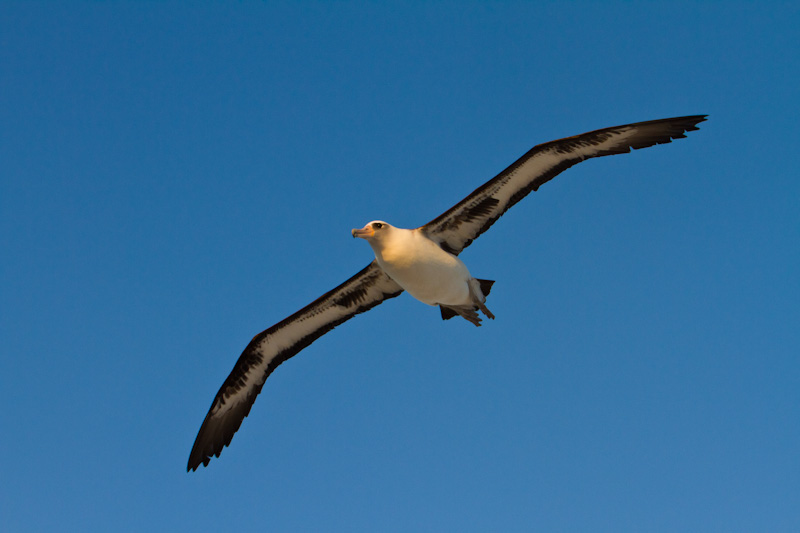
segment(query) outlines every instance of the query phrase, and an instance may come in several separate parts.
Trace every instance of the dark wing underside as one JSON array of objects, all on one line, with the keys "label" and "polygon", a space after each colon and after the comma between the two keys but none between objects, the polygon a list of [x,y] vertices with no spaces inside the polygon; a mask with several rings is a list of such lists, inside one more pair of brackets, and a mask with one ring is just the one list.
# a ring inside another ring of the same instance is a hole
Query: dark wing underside
[{"label": "dark wing underside", "polygon": [[421,228],[431,239],[439,243],[444,250],[457,255],[488,228],[511,207],[527,195],[568,168],[588,158],[625,153],[631,150],[667,143],[674,139],[685,137],[684,133],[698,129],[696,125],[705,120],[706,115],[696,115],[643,122],[607,128],[537,145],[501,173],[474,191],[463,200],[447,211]]},{"label": "dark wing underside", "polygon": [[398,296],[403,289],[387,276],[374,261],[370,265],[342,284],[294,314],[259,334],[248,344],[218,392],[200,429],[190,455],[187,470],[196,470],[200,464],[207,465],[213,455],[219,457],[224,446],[227,446],[249,412],[266,379],[278,365],[295,355],[318,338],[338,325],[358,314],[368,310],[386,300]]}]

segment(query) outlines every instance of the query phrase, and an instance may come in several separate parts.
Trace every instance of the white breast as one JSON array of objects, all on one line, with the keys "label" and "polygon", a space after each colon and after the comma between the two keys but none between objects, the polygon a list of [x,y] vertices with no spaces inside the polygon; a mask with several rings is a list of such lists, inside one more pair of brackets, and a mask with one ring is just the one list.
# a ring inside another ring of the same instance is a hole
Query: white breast
[{"label": "white breast", "polygon": [[466,305],[470,304],[468,281],[471,276],[465,264],[457,257],[444,251],[420,231],[392,228],[391,238],[382,243],[382,248],[372,246],[378,263],[389,276],[415,298],[429,305]]}]

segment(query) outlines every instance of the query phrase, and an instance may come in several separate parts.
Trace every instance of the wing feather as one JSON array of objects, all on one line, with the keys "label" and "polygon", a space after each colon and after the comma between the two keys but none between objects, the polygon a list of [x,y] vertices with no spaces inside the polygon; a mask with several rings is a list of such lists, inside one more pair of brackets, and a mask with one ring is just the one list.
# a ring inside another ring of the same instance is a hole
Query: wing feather
[{"label": "wing feather", "polygon": [[432,239],[448,252],[457,255],[475,239],[484,232],[511,207],[530,193],[568,168],[586,159],[629,152],[633,150],[670,142],[674,139],[685,137],[684,133],[698,129],[697,124],[705,120],[707,115],[695,115],[642,122],[602,129],[537,145],[495,177],[477,189],[456,205],[421,228]]},{"label": "wing feather", "polygon": [[229,445],[234,435],[249,412],[266,379],[278,365],[295,355],[325,333],[356,315],[368,310],[386,300],[398,296],[403,289],[382,271],[375,260],[356,275],[294,314],[255,336],[245,349],[219,390],[200,429],[190,454],[187,470],[196,470],[200,464],[207,465],[213,455],[218,457],[225,446]]}]

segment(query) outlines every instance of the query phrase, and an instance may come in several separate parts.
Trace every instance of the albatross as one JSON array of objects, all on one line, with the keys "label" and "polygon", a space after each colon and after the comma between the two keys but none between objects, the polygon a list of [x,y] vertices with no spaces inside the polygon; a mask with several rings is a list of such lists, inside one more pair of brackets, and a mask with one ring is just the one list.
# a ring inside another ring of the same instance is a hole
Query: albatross
[{"label": "albatross", "polygon": [[255,336],[246,347],[216,395],[198,433],[189,457],[187,471],[194,471],[202,464],[206,467],[213,456],[218,457],[240,427],[269,375],[282,363],[340,324],[405,291],[421,302],[439,307],[444,321],[459,315],[476,326],[482,325],[479,312],[489,319],[495,318],[485,303],[494,281],[474,278],[458,255],[491,226],[512,206],[566,169],[586,159],[624,153],[685,137],[686,132],[696,130],[707,115],[695,115],[634,123],[601,129],[535,146],[507,168],[432,221],[415,229],[398,228],[378,219],[351,231],[352,236],[366,240],[374,252],[375,259],[354,276],[292,315]]}]

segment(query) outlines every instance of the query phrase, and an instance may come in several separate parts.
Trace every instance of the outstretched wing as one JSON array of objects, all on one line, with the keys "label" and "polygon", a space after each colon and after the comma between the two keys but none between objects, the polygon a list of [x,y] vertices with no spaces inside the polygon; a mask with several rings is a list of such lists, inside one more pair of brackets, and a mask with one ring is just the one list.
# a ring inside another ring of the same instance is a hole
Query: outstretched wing
[{"label": "outstretched wing", "polygon": [[212,456],[219,456],[224,446],[227,446],[249,412],[266,379],[278,365],[295,355],[325,333],[356,315],[368,310],[386,300],[398,296],[403,289],[384,273],[374,260],[370,265],[348,280],[289,317],[257,335],[247,346],[219,390],[200,429],[189,457],[187,471],[197,469],[201,463],[207,466]]},{"label": "outstretched wing", "polygon": [[511,207],[527,195],[568,168],[588,158],[625,153],[631,150],[667,143],[673,139],[685,137],[684,133],[698,129],[696,125],[705,120],[706,114],[641,122],[602,129],[538,145],[533,148],[501,173],[477,189],[453,207],[421,228],[433,240],[439,243],[444,250],[457,255],[488,228]]}]

